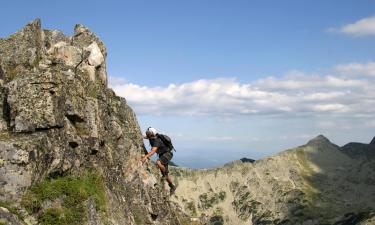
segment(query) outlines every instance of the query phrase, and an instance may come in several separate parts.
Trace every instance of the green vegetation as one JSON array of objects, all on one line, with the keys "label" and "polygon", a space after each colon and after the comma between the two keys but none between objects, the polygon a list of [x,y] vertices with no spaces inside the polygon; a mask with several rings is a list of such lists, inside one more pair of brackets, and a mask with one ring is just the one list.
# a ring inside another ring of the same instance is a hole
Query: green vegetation
[{"label": "green vegetation", "polygon": [[94,83],[89,82],[87,86],[87,95],[92,98],[97,98],[101,87],[101,83],[100,85],[99,81],[95,81]]},{"label": "green vegetation", "polygon": [[87,92],[88,96],[93,98],[97,98],[98,91],[96,86],[95,85],[91,85],[93,86],[90,86]]},{"label": "green vegetation", "polygon": [[224,215],[224,211],[223,208],[219,207],[217,207],[213,213],[213,215],[218,216],[223,216]]},{"label": "green vegetation", "polygon": [[189,218],[182,218],[178,217],[180,222],[181,222],[181,225],[199,225],[201,224],[197,221],[191,221],[191,219]]},{"label": "green vegetation", "polygon": [[74,128],[75,126],[78,135],[82,137],[83,136],[88,136],[90,133],[88,129],[87,130],[85,122],[77,122],[75,123],[74,124]]},{"label": "green vegetation", "polygon": [[218,196],[221,201],[223,201],[226,197],[226,192],[225,191],[221,191],[221,193],[220,191]]},{"label": "green vegetation", "polygon": [[3,131],[1,132],[0,133],[0,140],[9,140],[12,136],[11,132],[7,131]]},{"label": "green vegetation", "polygon": [[[56,225],[69,224],[81,224],[87,220],[86,215],[86,207],[83,203],[91,197],[95,202],[96,210],[104,210],[105,206],[105,189],[102,181],[100,177],[93,173],[86,173],[81,176],[71,176],[60,177],[56,179],[48,179],[36,184],[29,189],[23,197],[21,204],[31,213],[37,213],[39,224],[46,225],[52,224]],[[58,203],[51,207],[44,210],[42,206],[44,202]]]},{"label": "green vegetation", "polygon": [[9,82],[13,80],[17,77],[20,72],[18,68],[19,67],[14,67],[16,68],[8,68],[7,73],[6,71],[6,76],[5,78],[6,82]]},{"label": "green vegetation", "polygon": [[190,202],[185,203],[185,208],[189,211],[192,216],[196,216],[197,214],[197,212],[194,201],[190,201]]},{"label": "green vegetation", "polygon": [[133,209],[133,215],[134,221],[137,225],[141,225],[145,223],[144,218],[144,213],[141,213],[143,212],[139,209],[135,209],[134,211]]},{"label": "green vegetation", "polygon": [[[20,219],[22,220],[22,216],[21,215],[18,211],[16,207],[11,204],[13,203],[6,201],[0,201],[0,207],[2,207],[8,209],[11,214],[15,215]],[[1,222],[0,224],[1,225]]]},{"label": "green vegetation", "polygon": [[215,225],[222,225],[224,224],[224,220],[222,216],[214,216],[210,218],[210,224]]},{"label": "green vegetation", "polygon": [[205,193],[200,195],[199,197],[200,203],[199,207],[203,209],[207,209],[212,207],[217,204],[221,202],[225,199],[226,195],[227,194],[223,191],[219,192],[221,193]]}]

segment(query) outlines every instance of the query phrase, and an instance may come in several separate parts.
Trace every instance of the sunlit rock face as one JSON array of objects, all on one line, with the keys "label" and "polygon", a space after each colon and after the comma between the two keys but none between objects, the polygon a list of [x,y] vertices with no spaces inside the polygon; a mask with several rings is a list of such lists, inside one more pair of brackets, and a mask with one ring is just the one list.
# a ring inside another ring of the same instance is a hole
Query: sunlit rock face
[{"label": "sunlit rock face", "polygon": [[[124,98],[118,97],[107,85],[106,60],[106,49],[102,41],[92,32],[82,25],[76,25],[73,36],[67,36],[57,30],[42,30],[40,20],[35,20],[7,38],[0,39],[0,218],[1,224],[37,224],[41,223],[62,224],[152,224],[167,225],[182,224],[185,218],[169,200],[169,192],[161,181],[159,173],[154,163],[149,162],[142,166],[140,159],[145,150],[141,133],[136,117]],[[88,174],[94,178],[88,179]],[[72,203],[68,199],[75,199]]]},{"label": "sunlit rock face", "polygon": [[240,160],[227,164],[220,168],[203,170],[193,170],[185,168],[174,168],[173,173],[177,177],[178,185],[176,196],[172,198],[190,217],[213,224],[234,224],[238,225],[259,224],[317,225],[328,224],[360,224],[365,225],[375,224],[375,160],[373,144],[350,143],[342,147],[333,144],[326,137],[319,135],[306,144],[257,161],[247,160]]}]

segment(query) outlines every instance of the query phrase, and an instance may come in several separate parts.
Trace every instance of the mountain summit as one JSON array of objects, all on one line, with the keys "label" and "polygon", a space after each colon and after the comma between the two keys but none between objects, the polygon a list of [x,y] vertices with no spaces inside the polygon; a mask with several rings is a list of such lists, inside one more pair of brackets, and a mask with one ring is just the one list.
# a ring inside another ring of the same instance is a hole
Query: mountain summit
[{"label": "mountain summit", "polygon": [[106,60],[106,49],[102,41],[91,31],[83,25],[75,25],[73,36],[67,36],[57,30],[45,30],[41,28],[41,21],[37,19],[9,37],[0,39],[0,203],[0,224],[123,224],[134,225],[147,224],[168,225],[181,224],[184,220],[184,214],[168,202],[169,194],[164,188],[164,184],[155,165],[150,162],[144,165],[140,162],[141,156],[145,149],[141,132],[135,115],[124,99],[116,95],[107,85]]},{"label": "mountain summit", "polygon": [[307,145],[323,145],[332,144],[328,138],[327,138],[323,135],[318,135],[318,136],[314,138],[309,141],[308,141]]}]

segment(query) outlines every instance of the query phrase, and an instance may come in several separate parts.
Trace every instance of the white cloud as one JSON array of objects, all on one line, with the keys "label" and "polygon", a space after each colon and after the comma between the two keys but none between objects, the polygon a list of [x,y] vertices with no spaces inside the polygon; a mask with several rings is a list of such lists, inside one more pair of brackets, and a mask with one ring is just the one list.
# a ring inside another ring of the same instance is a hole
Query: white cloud
[{"label": "white cloud", "polygon": [[353,68],[353,64],[339,65],[334,70],[337,74],[324,75],[312,74],[305,74],[299,71],[292,71],[281,77],[269,77],[244,84],[239,82],[234,78],[203,79],[181,84],[173,84],[163,87],[151,87],[123,82],[111,83],[110,85],[118,95],[125,97],[138,114],[193,116],[215,116],[219,118],[232,118],[238,116],[265,115],[294,117],[299,116],[340,115],[354,117],[373,117],[375,110],[375,91],[374,80],[369,76],[362,77],[344,76],[343,71],[352,71],[361,68],[369,68],[373,63],[357,64]]},{"label": "white cloud", "polygon": [[353,23],[345,25],[339,28],[334,28],[328,29],[331,31],[338,32],[354,36],[368,36],[375,35],[375,15],[371,17],[365,18],[357,21]]},{"label": "white cloud", "polygon": [[313,106],[313,109],[318,112],[334,112],[338,113],[341,112],[345,112],[349,111],[348,107],[342,104],[338,104],[336,103],[334,104],[318,104]]},{"label": "white cloud", "polygon": [[374,76],[375,78],[375,62],[369,62],[364,64],[356,63],[345,64],[336,66],[335,69],[336,71],[342,74],[352,75],[361,76]]},{"label": "white cloud", "polygon": [[210,136],[206,138],[207,140],[212,141],[234,141],[238,140],[238,138],[230,136]]},{"label": "white cloud", "polygon": [[335,121],[331,120],[329,121],[321,120],[316,123],[316,127],[321,128],[319,129],[332,130],[347,130],[354,129],[353,124],[347,121]]}]

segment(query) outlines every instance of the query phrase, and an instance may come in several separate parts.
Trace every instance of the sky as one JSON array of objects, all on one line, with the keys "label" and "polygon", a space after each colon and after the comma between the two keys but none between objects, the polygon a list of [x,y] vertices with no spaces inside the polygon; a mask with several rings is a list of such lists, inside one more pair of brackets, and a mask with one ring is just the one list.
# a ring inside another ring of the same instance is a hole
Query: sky
[{"label": "sky", "polygon": [[80,23],[88,27],[102,39],[107,48],[107,70],[110,87],[119,95],[124,97],[136,113],[142,131],[151,126],[171,137],[177,150],[173,160],[177,165],[196,168],[211,168],[244,157],[258,159],[304,144],[310,139],[321,133],[340,146],[352,141],[369,143],[375,134],[375,0],[291,0],[277,1],[261,0],[257,1],[245,0],[226,1],[222,0],[98,1],[45,1],[12,0],[2,4],[0,37],[5,37],[13,33],[35,18],[41,18],[43,28],[60,30],[71,36],[75,24]]}]

